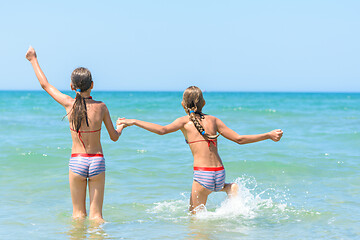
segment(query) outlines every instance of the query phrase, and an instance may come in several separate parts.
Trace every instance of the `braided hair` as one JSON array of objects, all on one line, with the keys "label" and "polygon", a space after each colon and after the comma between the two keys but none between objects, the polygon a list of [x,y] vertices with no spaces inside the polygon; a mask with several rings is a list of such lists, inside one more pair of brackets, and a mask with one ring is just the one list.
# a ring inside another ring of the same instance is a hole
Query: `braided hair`
[{"label": "braided hair", "polygon": [[[184,108],[186,113],[189,114],[189,117],[200,134],[204,136],[207,139],[216,139],[219,135],[220,134],[214,135],[210,135],[206,133],[204,127],[202,126],[200,122],[204,117],[204,114],[202,113],[202,109],[205,104],[205,100],[204,100],[202,92],[198,87],[194,86],[190,86],[184,91],[183,96],[182,104]],[[196,118],[196,114],[200,114],[200,121]]]},{"label": "braided hair", "polygon": [[71,110],[68,114],[71,112],[70,119],[71,124],[76,132],[79,132],[83,121],[84,119],[87,125],[88,127],[89,125],[87,113],[87,109],[85,99],[87,99],[81,96],[80,92],[84,92],[88,90],[91,86],[92,82],[92,78],[91,74],[89,70],[83,67],[79,67],[74,70],[71,75],[71,80],[73,87],[76,91],[76,94],[75,101]]}]

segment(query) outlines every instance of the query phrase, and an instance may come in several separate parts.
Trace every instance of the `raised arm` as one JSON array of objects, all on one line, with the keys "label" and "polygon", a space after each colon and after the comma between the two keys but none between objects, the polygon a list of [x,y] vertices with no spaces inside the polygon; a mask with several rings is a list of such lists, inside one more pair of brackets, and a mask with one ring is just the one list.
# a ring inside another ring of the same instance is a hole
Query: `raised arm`
[{"label": "raised arm", "polygon": [[270,139],[276,142],[280,140],[283,134],[283,131],[279,129],[271,131],[267,133],[252,135],[240,135],[231,129],[226,126],[220,119],[216,119],[216,122],[218,130],[221,134],[223,136],[226,138],[239,144],[245,144],[252,143],[265,140]]},{"label": "raised arm", "polygon": [[117,129],[115,130],[114,126],[111,120],[110,114],[105,104],[104,103],[105,112],[103,121],[109,134],[111,140],[115,142],[118,140],[122,132],[122,131],[126,126],[123,124],[121,124],[117,125]]},{"label": "raised arm", "polygon": [[186,119],[183,117],[177,119],[173,122],[165,126],[164,126],[157,124],[143,121],[135,119],[118,119],[117,121],[117,125],[119,125],[124,124],[128,126],[135,125],[149,131],[157,134],[162,135],[177,131],[178,130],[182,128],[186,123]]},{"label": "raised arm", "polygon": [[49,83],[45,75],[41,69],[37,59],[37,56],[35,51],[34,48],[30,47],[29,48],[26,54],[26,58],[30,61],[31,64],[42,88],[55,100],[59,103],[66,108],[67,107],[71,106],[73,103],[73,98],[67,95],[62,93]]}]

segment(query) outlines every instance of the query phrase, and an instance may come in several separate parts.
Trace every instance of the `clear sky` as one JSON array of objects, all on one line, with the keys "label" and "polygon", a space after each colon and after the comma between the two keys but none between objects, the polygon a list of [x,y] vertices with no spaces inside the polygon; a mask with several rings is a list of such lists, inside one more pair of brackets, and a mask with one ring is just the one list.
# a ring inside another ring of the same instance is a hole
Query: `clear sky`
[{"label": "clear sky", "polygon": [[211,1],[192,0],[96,1],[1,1],[0,12],[0,41],[2,48],[0,56],[1,82],[0,90],[34,90],[41,89],[31,68],[24,56],[29,45],[33,46],[37,52],[39,61],[50,83],[62,90],[69,90],[71,71],[77,67],[82,66],[89,68],[93,75],[96,90],[159,90],[182,91],[190,85],[196,85],[205,90],[212,91],[305,91],[360,92],[360,1],[338,0],[263,0],[245,1],[241,0]]}]

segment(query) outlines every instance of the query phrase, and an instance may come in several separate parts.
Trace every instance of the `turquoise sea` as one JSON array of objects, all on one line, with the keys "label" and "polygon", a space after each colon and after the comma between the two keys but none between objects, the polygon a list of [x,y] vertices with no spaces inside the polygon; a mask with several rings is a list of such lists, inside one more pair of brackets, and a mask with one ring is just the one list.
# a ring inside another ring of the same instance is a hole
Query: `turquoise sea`
[{"label": "turquoise sea", "polygon": [[[360,239],[360,93],[227,93],[205,92],[206,105],[203,112],[219,117],[228,126],[241,134],[258,134],[278,128],[284,129],[283,139],[277,143],[267,141],[246,145],[238,145],[222,137],[218,141],[220,154],[226,167],[227,182],[236,181],[240,186],[240,197],[229,201],[224,193],[210,194],[206,212],[191,217],[187,210],[192,181],[192,155],[180,132],[159,136],[136,127],[126,128],[117,143],[112,142],[104,127],[102,134],[102,142],[107,165],[105,197],[103,211],[106,223],[97,227],[88,221],[76,222],[71,219],[72,207],[68,182],[68,161],[71,150],[70,133],[67,120],[62,120],[65,110],[44,92],[36,91],[0,91],[0,239]],[[94,92],[92,98],[106,102],[114,121],[119,117],[136,118],[161,124],[166,124],[185,114],[181,106],[182,92]]]}]

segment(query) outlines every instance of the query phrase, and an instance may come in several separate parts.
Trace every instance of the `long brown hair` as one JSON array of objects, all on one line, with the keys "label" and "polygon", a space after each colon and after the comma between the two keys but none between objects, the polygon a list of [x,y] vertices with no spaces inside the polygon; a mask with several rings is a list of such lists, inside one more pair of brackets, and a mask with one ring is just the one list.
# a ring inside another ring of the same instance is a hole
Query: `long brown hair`
[{"label": "long brown hair", "polygon": [[87,109],[85,99],[87,98],[83,98],[80,93],[81,92],[87,91],[91,86],[92,82],[92,78],[91,74],[89,70],[83,67],[79,67],[74,70],[71,75],[71,80],[73,88],[76,90],[76,94],[75,101],[71,110],[69,113],[71,112],[70,119],[71,124],[76,132],[79,132],[82,123],[85,119],[85,121],[88,127],[89,125],[87,113]]},{"label": "long brown hair", "polygon": [[194,86],[190,86],[184,91],[183,96],[182,105],[184,108],[186,113],[189,114],[190,119],[194,124],[199,133],[205,137],[206,138],[211,139],[215,139],[220,135],[210,135],[206,133],[204,128],[196,117],[196,113],[200,115],[200,120],[204,118],[204,114],[202,113],[202,109],[205,104],[205,101],[203,97],[202,91],[198,87]]}]

